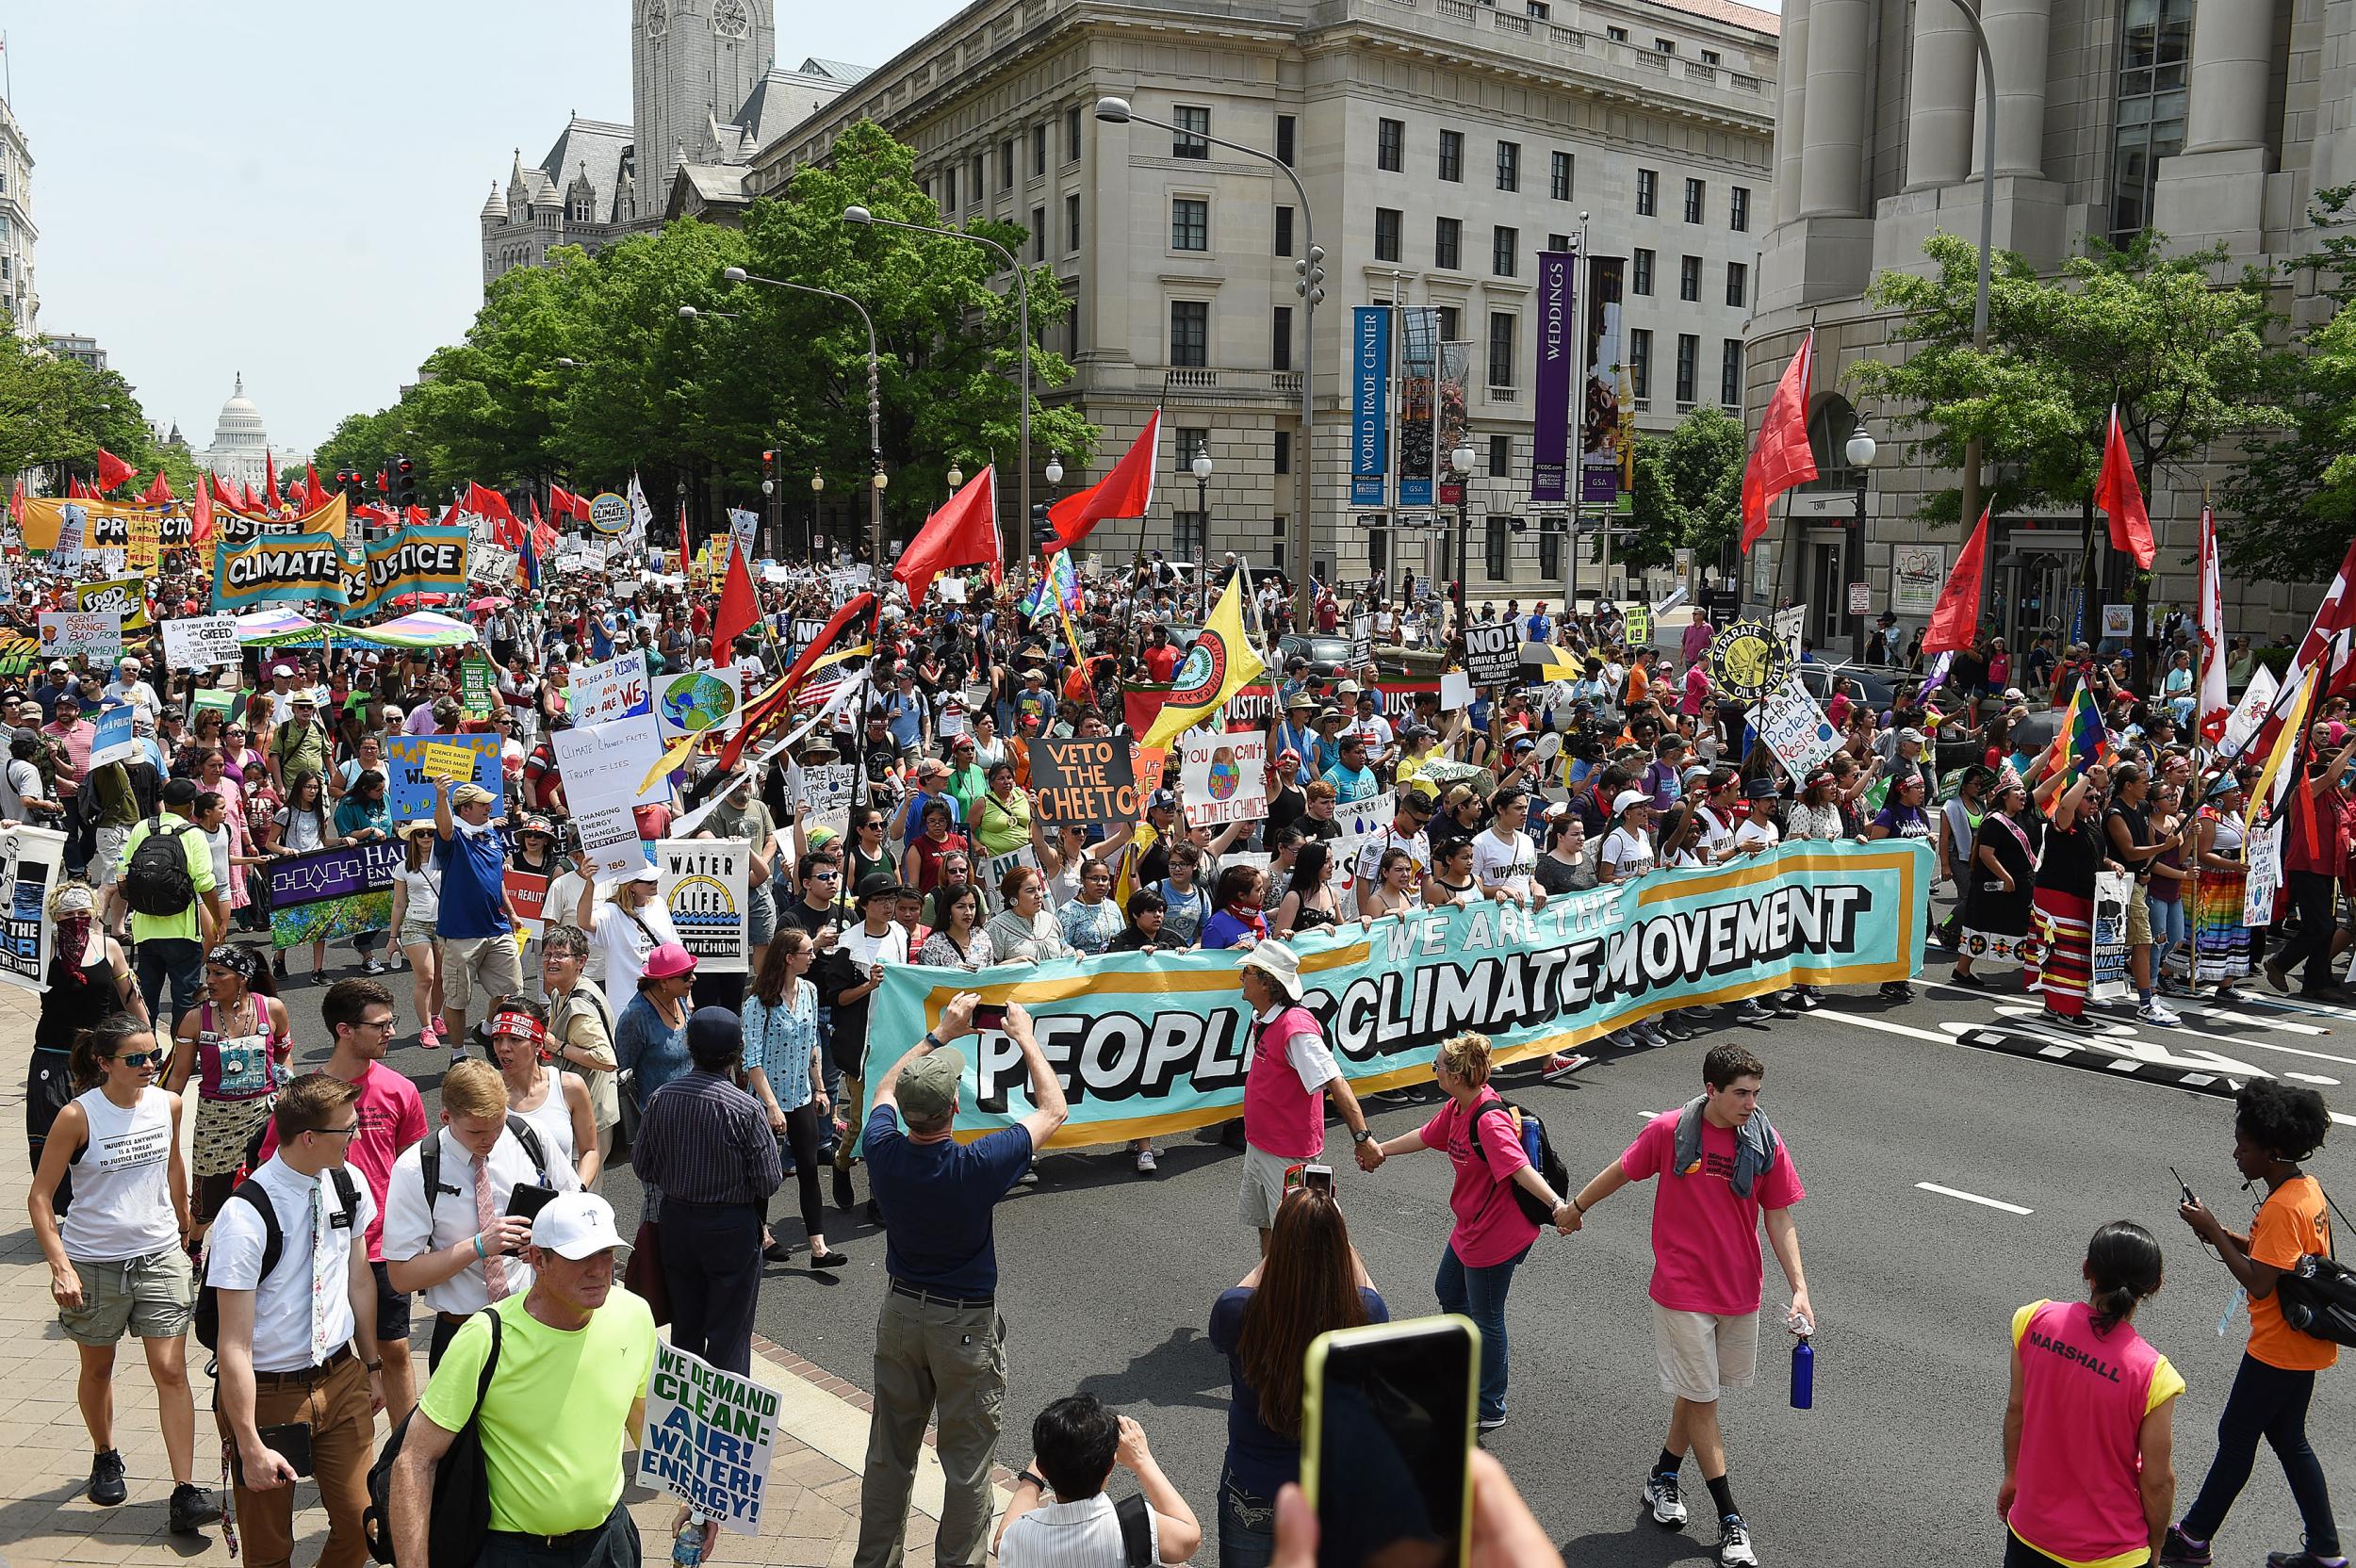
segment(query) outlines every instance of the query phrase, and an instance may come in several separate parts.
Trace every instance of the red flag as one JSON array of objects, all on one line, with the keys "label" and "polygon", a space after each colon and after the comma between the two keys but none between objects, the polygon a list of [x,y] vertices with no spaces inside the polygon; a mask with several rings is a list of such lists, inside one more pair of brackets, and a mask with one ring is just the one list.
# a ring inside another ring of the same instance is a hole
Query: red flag
[{"label": "red flag", "polygon": [[314,512],[326,505],[330,498],[320,485],[314,466],[306,465],[303,509],[306,514]]},{"label": "red flag", "polygon": [[[2356,677],[2356,543],[2352,541],[2343,564],[2328,589],[2309,629],[2280,684],[2273,707],[2234,755],[2267,756],[2284,721],[2294,713],[2309,686],[2316,686],[2316,701],[2334,695]],[[2319,679],[2307,679],[2313,672]]]},{"label": "red flag", "polygon": [[1978,626],[1984,577],[1985,549],[1989,517],[1986,510],[1959,556],[1935,606],[1922,646],[1925,655],[1945,651],[1963,651],[1972,646]]},{"label": "red flag", "polygon": [[492,521],[495,539],[505,548],[518,549],[525,533],[520,521],[515,518],[504,496],[470,481],[464,508]]},{"label": "red flag", "polygon": [[550,513],[559,518],[568,518],[585,524],[591,521],[591,506],[587,498],[551,482]]},{"label": "red flag", "polygon": [[90,493],[80,479],[75,476],[69,475],[69,482],[64,499],[77,499],[90,498]]},{"label": "red flag", "polygon": [[101,494],[112,490],[133,479],[139,470],[100,446],[96,453],[98,480],[97,491]]},{"label": "red flag", "polygon": [[746,550],[731,548],[710,639],[715,661],[724,662],[731,656],[722,651],[731,648],[735,638],[752,628],[760,618],[759,602],[750,578]]},{"label": "red flag", "polygon": [[274,512],[280,499],[278,478],[274,461],[274,454],[266,447],[266,478],[263,496],[266,504]]},{"label": "red flag", "polygon": [[210,542],[214,530],[213,507],[214,503],[213,485],[219,482],[206,482],[210,477],[201,475],[194,488],[190,540],[193,546],[201,546]]},{"label": "red flag", "polygon": [[215,506],[236,510],[239,504],[238,498],[229,488],[226,482],[216,473],[209,473],[199,488],[209,485]]},{"label": "red flag", "polygon": [[1157,407],[1123,458],[1097,483],[1051,505],[1048,514],[1055,534],[1040,545],[1042,555],[1078,545],[1100,520],[1143,518],[1151,509],[1156,476],[1161,412]]},{"label": "red flag", "polygon": [[2102,465],[2094,491],[2094,504],[2108,514],[2111,547],[2133,555],[2138,569],[2150,569],[2156,553],[2148,513],[2128,452],[2115,405],[2110,413]]},{"label": "red flag", "polygon": [[239,482],[242,509],[249,514],[260,513],[263,509],[251,485],[241,480]]},{"label": "red flag", "polygon": [[1807,406],[1812,364],[1813,332],[1811,328],[1781,378],[1766,410],[1758,440],[1746,463],[1742,488],[1742,549],[1745,554],[1768,530],[1768,508],[1775,496],[1797,484],[1819,477],[1807,433]]},{"label": "red flag", "polygon": [[901,555],[890,575],[907,586],[912,606],[922,603],[927,586],[940,572],[958,566],[987,564],[995,567],[1001,560],[995,519],[995,466],[987,466],[938,511],[931,514]]},{"label": "red flag", "polygon": [[734,767],[744,747],[755,739],[763,738],[775,721],[793,712],[794,695],[817,661],[837,650],[836,644],[844,638],[846,629],[864,617],[866,634],[872,642],[880,603],[873,593],[861,592],[835,612],[777,684],[745,706],[737,729],[723,747],[717,760],[718,771],[725,773]]},{"label": "red flag", "polygon": [[531,498],[532,522],[529,536],[532,548],[541,557],[549,557],[559,542],[557,531],[544,519],[535,497]]},{"label": "red flag", "polygon": [[168,505],[175,498],[164,471],[159,468],[142,498],[143,503],[151,505]]}]

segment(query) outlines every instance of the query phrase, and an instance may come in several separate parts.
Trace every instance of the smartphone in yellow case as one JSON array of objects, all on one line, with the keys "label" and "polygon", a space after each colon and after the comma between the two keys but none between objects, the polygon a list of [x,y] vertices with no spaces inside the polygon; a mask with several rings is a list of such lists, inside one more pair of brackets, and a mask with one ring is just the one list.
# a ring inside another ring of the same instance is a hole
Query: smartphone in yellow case
[{"label": "smartphone in yellow case", "polygon": [[1306,1354],[1302,1401],[1302,1487],[1319,1520],[1318,1568],[1457,1568],[1468,1560],[1471,1510],[1468,1456],[1475,1441],[1480,1331],[1464,1315],[1446,1315],[1327,1332],[1312,1342]]}]

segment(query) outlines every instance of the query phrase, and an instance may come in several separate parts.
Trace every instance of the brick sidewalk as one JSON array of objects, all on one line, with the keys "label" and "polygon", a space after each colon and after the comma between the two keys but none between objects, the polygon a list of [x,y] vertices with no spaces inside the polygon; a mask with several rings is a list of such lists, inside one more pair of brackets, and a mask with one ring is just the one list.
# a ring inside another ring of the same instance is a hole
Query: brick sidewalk
[{"label": "brick sidewalk", "polygon": [[[115,1380],[117,1443],[128,1469],[130,1499],[116,1509],[100,1509],[84,1499],[91,1449],[75,1403],[77,1358],[56,1321],[46,1268],[25,1213],[27,1184],[21,1131],[36,994],[0,985],[0,1103],[8,1147],[0,1157],[0,1568],[183,1561],[222,1565],[231,1561],[216,1526],[198,1536],[173,1537],[164,1528],[171,1478],[155,1415],[155,1394],[136,1340],[119,1347]],[[868,1437],[867,1395],[757,1336],[752,1375],[781,1394],[780,1422],[760,1538],[722,1534],[715,1561],[795,1568],[847,1568],[856,1540],[860,1469]],[[941,1471],[928,1451],[919,1474],[908,1533],[908,1568],[931,1568],[933,1533],[941,1499]],[[219,1490],[219,1453],[204,1353],[190,1338],[188,1350],[197,1411],[197,1479]],[[628,1494],[649,1563],[668,1558],[663,1536],[677,1505],[633,1485]],[[297,1563],[315,1561],[326,1532],[315,1492],[306,1482],[299,1494]]]}]

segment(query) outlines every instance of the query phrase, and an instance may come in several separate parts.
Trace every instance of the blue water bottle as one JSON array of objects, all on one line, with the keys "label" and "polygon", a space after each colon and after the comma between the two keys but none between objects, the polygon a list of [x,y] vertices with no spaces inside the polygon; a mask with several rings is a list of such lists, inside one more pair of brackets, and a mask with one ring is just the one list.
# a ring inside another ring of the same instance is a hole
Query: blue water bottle
[{"label": "blue water bottle", "polygon": [[1812,1345],[1805,1334],[1797,1339],[1792,1350],[1791,1369],[1791,1404],[1792,1408],[1804,1410],[1812,1408],[1813,1364],[1814,1359]]}]

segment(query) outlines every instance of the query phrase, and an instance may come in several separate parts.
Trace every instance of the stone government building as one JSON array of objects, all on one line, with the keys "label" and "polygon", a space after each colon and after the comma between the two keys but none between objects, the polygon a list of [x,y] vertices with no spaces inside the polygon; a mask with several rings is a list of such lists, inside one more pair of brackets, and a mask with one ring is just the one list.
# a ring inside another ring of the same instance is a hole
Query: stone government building
[{"label": "stone government building", "polygon": [[[1860,298],[1880,270],[1929,271],[1922,241],[1939,229],[1977,241],[1980,200],[1977,51],[1954,0],[1786,0],[1775,154],[1775,197],[1759,260],[1758,312],[1749,335],[1748,400],[1753,424],[1808,323],[1819,329],[1810,423],[1820,481],[1793,498],[1794,531],[1780,517],[1751,562],[1746,602],[1776,590],[1809,606],[1808,633],[1820,645],[1846,649],[1845,582],[1871,581],[1876,609],[1889,603],[1894,564],[1936,546],[1951,564],[1962,539],[1912,518],[1924,491],[1953,486],[1955,476],[1908,470],[1879,410],[1863,411],[1882,449],[1867,477],[1868,529],[1861,569],[1847,558],[1857,476],[1841,450],[1857,420],[1839,380],[1860,357],[1887,357],[1890,321]],[[2356,0],[1985,0],[1998,92],[1994,242],[2050,272],[2094,237],[2123,237],[2151,225],[2187,249],[2223,243],[2236,265],[2268,266],[2313,252],[2323,236],[2308,218],[2314,192],[2356,180]],[[2078,512],[1992,518],[1993,606],[2016,652],[2052,624],[2067,636],[2083,555]],[[2147,498],[2159,547],[2152,601],[2190,606],[2201,482],[2225,477],[2220,464],[2151,482]],[[2320,585],[2241,581],[2226,574],[2228,624],[2258,640],[2296,641],[2311,617]],[[2126,563],[2101,545],[2100,601],[2124,603]],[[2278,307],[2302,318],[2315,308],[2311,284],[2284,282]]]}]

